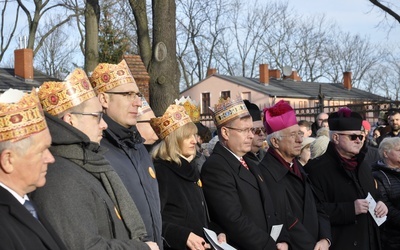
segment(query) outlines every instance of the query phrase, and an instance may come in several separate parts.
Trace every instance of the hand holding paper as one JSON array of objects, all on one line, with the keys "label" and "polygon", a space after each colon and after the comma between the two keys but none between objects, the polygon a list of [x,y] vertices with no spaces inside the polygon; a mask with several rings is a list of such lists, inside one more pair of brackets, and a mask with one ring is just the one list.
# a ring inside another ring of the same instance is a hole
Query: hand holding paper
[{"label": "hand holding paper", "polygon": [[379,226],[386,221],[387,217],[386,215],[382,217],[379,218],[375,213],[375,209],[377,205],[376,201],[374,199],[370,193],[369,192],[366,198],[366,199],[369,203],[369,212],[377,224]]}]

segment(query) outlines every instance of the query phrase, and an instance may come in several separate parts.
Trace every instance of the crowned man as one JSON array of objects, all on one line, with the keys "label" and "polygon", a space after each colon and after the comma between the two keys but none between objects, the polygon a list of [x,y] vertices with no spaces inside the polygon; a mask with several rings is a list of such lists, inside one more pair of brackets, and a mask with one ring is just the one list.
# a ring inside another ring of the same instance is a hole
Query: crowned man
[{"label": "crowned man", "polygon": [[105,148],[99,145],[103,131],[108,127],[103,118],[102,108],[91,85],[83,69],[76,69],[62,82],[44,82],[38,92],[44,110],[48,112],[46,118],[53,141],[50,149],[56,159],[55,163],[50,165],[48,171],[48,186],[32,195],[33,199],[44,212],[58,233],[63,236],[63,240],[69,249],[158,249],[156,243],[148,241],[144,225],[137,208],[119,177],[104,156]]},{"label": "crowned man", "polygon": [[203,188],[210,214],[211,220],[218,224],[226,234],[230,244],[239,249],[288,249],[286,234],[284,229],[277,240],[271,237],[271,230],[273,226],[280,224],[276,215],[270,194],[257,166],[247,164],[242,157],[251,150],[252,141],[254,136],[252,119],[244,103],[241,98],[233,99],[228,98],[217,103],[213,110],[214,121],[218,131],[219,141],[215,146],[213,152],[203,165],[201,175],[203,182]]},{"label": "crowned man", "polygon": [[89,78],[92,85],[97,93],[104,112],[104,119],[109,126],[104,132],[104,137],[101,141],[102,145],[109,149],[105,155],[121,178],[129,193],[135,202],[142,217],[150,240],[155,241],[162,249],[163,241],[161,236],[162,220],[161,222],[160,202],[155,170],[150,156],[143,143],[143,139],[136,127],[139,107],[142,106],[141,94],[125,60],[123,60],[118,64],[112,64],[102,63],[97,66]]},{"label": "crowned man", "polygon": [[49,150],[51,138],[37,94],[34,88],[31,94],[26,94],[18,90],[10,89],[0,96],[0,102],[0,249],[4,250],[15,249],[46,249],[50,250],[67,249],[63,243],[39,209],[37,209],[27,194],[46,184],[46,173],[48,165],[54,162],[54,158]]}]

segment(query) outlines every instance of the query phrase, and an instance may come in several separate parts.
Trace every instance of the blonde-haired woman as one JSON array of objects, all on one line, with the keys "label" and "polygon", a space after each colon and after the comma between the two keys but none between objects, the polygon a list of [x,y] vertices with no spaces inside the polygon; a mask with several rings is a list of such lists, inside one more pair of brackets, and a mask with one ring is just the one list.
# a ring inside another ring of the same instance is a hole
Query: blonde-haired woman
[{"label": "blonde-haired woman", "polygon": [[[158,118],[152,118],[150,122],[153,128],[161,140],[152,153],[159,186],[163,224],[162,233],[165,240],[164,245],[164,249],[183,249],[200,250],[209,249],[210,245],[206,243],[203,231],[203,227],[208,227],[209,221],[207,208],[203,194],[201,181],[197,169],[190,164],[196,153],[196,137],[197,129],[196,125],[192,122],[182,106],[174,105],[170,105],[163,116]],[[225,241],[225,237],[223,233],[219,237],[219,241]]]}]

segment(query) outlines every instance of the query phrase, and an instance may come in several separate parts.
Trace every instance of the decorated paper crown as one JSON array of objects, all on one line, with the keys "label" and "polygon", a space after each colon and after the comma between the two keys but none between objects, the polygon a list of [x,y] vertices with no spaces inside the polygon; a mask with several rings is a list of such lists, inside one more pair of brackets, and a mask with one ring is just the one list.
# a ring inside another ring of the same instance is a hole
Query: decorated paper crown
[{"label": "decorated paper crown", "polygon": [[24,94],[21,98],[17,97],[18,101],[13,101],[11,102],[5,99],[14,95],[21,95],[22,91],[11,89],[3,93],[0,99],[0,142],[7,141],[11,141],[13,142],[21,140],[41,131],[47,128],[47,126],[37,93],[35,89],[32,90],[31,94]]},{"label": "decorated paper crown", "polygon": [[152,118],[150,119],[150,123],[153,129],[156,133],[159,138],[163,139],[167,136],[172,132],[186,124],[190,122],[192,122],[190,118],[187,114],[183,106],[173,104],[168,107],[166,111],[162,117]]},{"label": "decorated paper crown", "polygon": [[192,121],[193,122],[195,123],[200,122],[200,108],[196,101],[192,100],[189,96],[185,98],[185,97],[182,96],[179,100],[175,99],[175,104],[183,106],[185,108],[186,112],[190,117]]},{"label": "decorated paper crown", "polygon": [[270,134],[274,132],[279,131],[297,124],[296,114],[295,113],[293,109],[288,103],[283,100],[281,100],[273,106],[269,108],[265,108],[263,112],[264,112],[264,125],[268,134]]},{"label": "decorated paper crown", "polygon": [[249,116],[251,116],[250,115],[243,101],[239,96],[238,98],[234,100],[228,97],[227,99],[220,98],[219,103],[215,104],[214,109],[210,108],[214,115],[214,122],[217,127],[221,127],[225,125],[229,122],[239,118],[243,118]]},{"label": "decorated paper crown", "polygon": [[73,71],[63,82],[44,82],[39,89],[38,93],[43,109],[47,111],[51,115],[55,116],[69,109],[78,105],[91,98],[96,96],[95,92],[91,86],[86,74],[83,70],[78,68]]},{"label": "decorated paper crown", "polygon": [[352,110],[346,107],[343,107],[338,110],[338,112],[335,112],[329,115],[328,119],[329,129],[332,131],[337,131],[356,130],[361,130],[362,128],[362,120],[363,120],[360,114],[350,111]]},{"label": "decorated paper crown", "polygon": [[114,88],[118,86],[130,83],[136,83],[133,77],[125,60],[123,60],[118,64],[114,64],[100,63],[94,70],[89,79],[95,91],[99,93],[105,92]]}]

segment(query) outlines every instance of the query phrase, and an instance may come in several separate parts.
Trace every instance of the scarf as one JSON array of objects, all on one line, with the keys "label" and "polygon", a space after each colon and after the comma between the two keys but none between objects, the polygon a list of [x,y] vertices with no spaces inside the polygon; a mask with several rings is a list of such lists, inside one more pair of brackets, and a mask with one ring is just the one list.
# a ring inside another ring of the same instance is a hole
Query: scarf
[{"label": "scarf", "polygon": [[277,160],[287,169],[291,172],[293,173],[302,180],[303,180],[299,167],[297,161],[293,159],[292,163],[289,163],[284,160],[281,156],[274,148],[270,147],[268,150],[268,154],[269,153]]},{"label": "scarf", "polygon": [[103,156],[105,149],[100,147],[99,144],[91,142],[90,144],[81,144],[59,145],[52,147],[51,150],[54,154],[68,159],[81,167],[98,179],[102,184],[111,199],[115,205],[117,210],[121,214],[122,220],[129,233],[130,239],[143,239],[146,235],[146,230],[144,224],[137,208],[117,173],[116,173],[107,160]]},{"label": "scarf", "polygon": [[337,155],[342,163],[343,167],[347,170],[349,171],[353,171],[357,168],[358,164],[358,158],[357,156],[350,158],[352,159],[347,159],[341,156],[337,150],[336,151],[336,147],[334,147]]},{"label": "scarf", "polygon": [[122,126],[106,115],[103,116],[103,117],[108,126],[108,129],[117,136],[120,142],[130,148],[136,148],[135,144],[142,143],[144,142],[144,140],[141,136],[136,127],[137,126],[133,126],[129,128],[126,128]]}]

